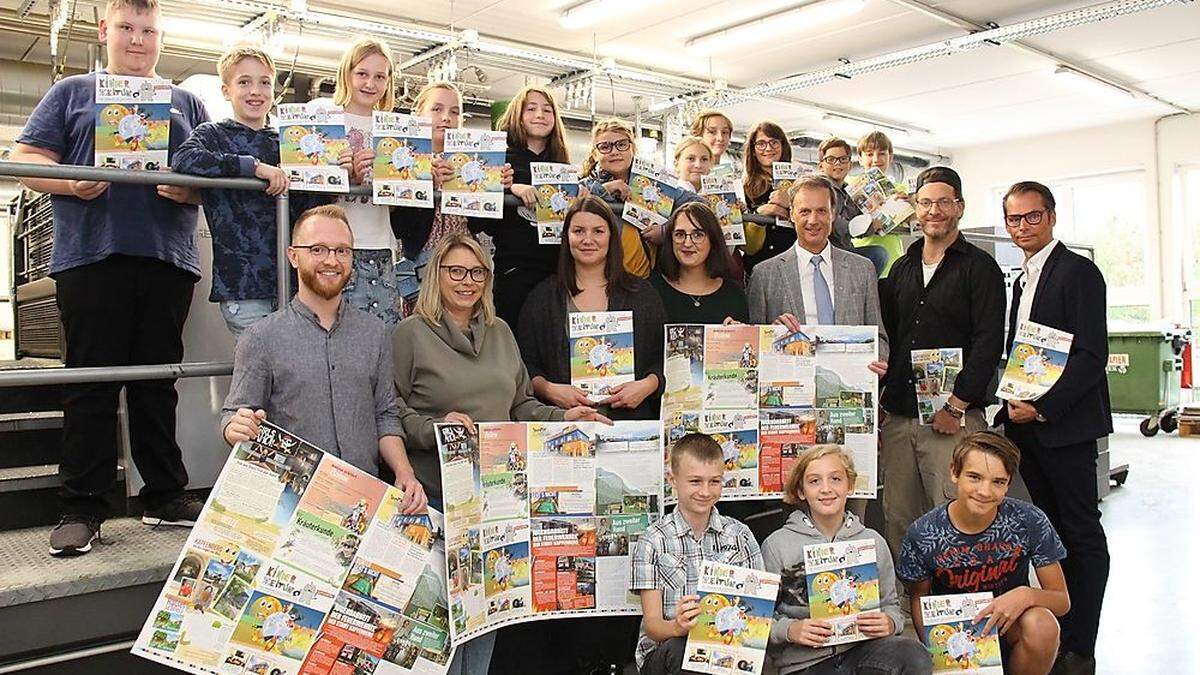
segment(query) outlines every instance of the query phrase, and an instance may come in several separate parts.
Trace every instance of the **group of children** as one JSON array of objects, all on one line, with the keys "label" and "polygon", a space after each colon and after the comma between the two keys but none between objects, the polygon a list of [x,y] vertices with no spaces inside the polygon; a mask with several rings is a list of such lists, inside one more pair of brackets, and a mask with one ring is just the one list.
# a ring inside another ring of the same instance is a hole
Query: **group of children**
[{"label": "group of children", "polygon": [[[725,469],[719,444],[707,435],[695,433],[682,437],[672,448],[669,479],[679,500],[674,511],[648,529],[634,545],[630,589],[640,594],[644,619],[635,658],[641,675],[671,675],[688,672],[684,659],[686,640],[701,611],[697,589],[700,561],[713,561],[780,574],[781,582],[767,653],[781,675],[849,673],[930,673],[933,667],[930,655],[919,640],[905,636],[905,615],[900,606],[897,579],[906,586],[915,634],[923,637],[921,598],[931,595],[992,592],[994,600],[966,622],[981,624],[980,637],[998,632],[1007,673],[1048,673],[1057,655],[1060,618],[1071,606],[1059,562],[1067,553],[1045,514],[1034,505],[1006,496],[1020,462],[1020,450],[997,432],[983,431],[965,436],[952,455],[951,472],[958,496],[924,515],[909,528],[896,565],[884,539],[845,508],[856,477],[853,460],[839,445],[815,445],[800,454],[784,487],[784,501],[796,507],[782,528],[767,537],[760,548],[746,525],[717,511]],[[864,539],[874,540],[879,581],[879,609],[858,615],[858,629],[866,640],[828,647],[833,631],[830,622],[812,618],[806,585],[804,546]],[[1030,585],[1030,569],[1036,574],[1038,588]]]}]

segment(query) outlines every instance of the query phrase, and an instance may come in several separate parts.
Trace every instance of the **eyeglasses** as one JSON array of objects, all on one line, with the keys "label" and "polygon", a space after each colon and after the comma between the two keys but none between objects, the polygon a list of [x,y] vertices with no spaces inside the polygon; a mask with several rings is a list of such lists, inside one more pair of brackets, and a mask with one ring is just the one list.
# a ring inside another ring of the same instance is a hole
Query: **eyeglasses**
[{"label": "eyeglasses", "polygon": [[600,154],[607,154],[615,150],[619,152],[623,152],[629,150],[631,146],[631,141],[626,139],[615,141],[604,141],[596,143],[594,147]]},{"label": "eyeglasses", "polygon": [[692,230],[688,231],[676,229],[672,233],[672,238],[674,242],[679,243],[690,241],[697,244],[707,239],[707,234],[702,230]]},{"label": "eyeglasses", "polygon": [[826,162],[832,165],[836,166],[845,165],[850,163],[850,158],[847,156],[839,156],[835,157],[827,156],[821,159],[822,162]]},{"label": "eyeglasses", "polygon": [[472,281],[479,283],[483,282],[488,278],[490,271],[485,267],[474,267],[468,268],[464,266],[454,265],[440,265],[440,269],[447,270],[450,279],[454,281],[463,281],[469,275]]},{"label": "eyeglasses", "polygon": [[916,206],[923,211],[928,211],[936,204],[940,209],[944,211],[948,210],[953,206],[961,202],[960,199],[941,198],[936,200],[922,199],[916,201]]},{"label": "eyeglasses", "polygon": [[353,254],[353,249],[350,247],[332,247],[322,244],[316,244],[312,245],[292,245],[291,248],[298,249],[307,249],[312,256],[319,259],[325,259],[331,252],[335,254],[336,258],[343,261],[351,259]]},{"label": "eyeglasses", "polygon": [[1022,214],[1006,214],[1005,219],[1008,227],[1019,227],[1022,220],[1032,225],[1036,225],[1040,224],[1044,217],[1047,211],[1039,209]]},{"label": "eyeglasses", "polygon": [[754,142],[754,148],[758,150],[777,149],[783,146],[779,139],[770,138],[772,139],[759,139]]}]

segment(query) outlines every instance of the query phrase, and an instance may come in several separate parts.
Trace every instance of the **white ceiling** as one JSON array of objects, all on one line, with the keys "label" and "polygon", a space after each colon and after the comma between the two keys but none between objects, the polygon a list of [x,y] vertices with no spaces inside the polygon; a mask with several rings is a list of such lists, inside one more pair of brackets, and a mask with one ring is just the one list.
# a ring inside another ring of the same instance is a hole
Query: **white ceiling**
[{"label": "white ceiling", "polygon": [[[888,0],[868,0],[856,15],[819,26],[801,27],[706,58],[692,57],[683,44],[690,37],[796,4],[801,0],[643,0],[586,28],[567,30],[559,25],[559,14],[578,0],[402,0],[310,0],[309,8],[414,25],[441,32],[477,29],[482,37],[588,58],[614,57],[620,64],[743,87],[832,66],[842,57],[853,61],[965,35],[965,31]],[[926,150],[948,150],[965,145],[1166,114],[1174,110],[1153,101],[1113,97],[1102,88],[1053,74],[1055,62],[1003,46],[990,46],[791,92],[788,97],[928,131],[893,135],[899,145]],[[1025,42],[1187,109],[1200,107],[1200,3],[1183,3],[1035,37]],[[1042,0],[925,0],[931,5],[977,23],[1009,24],[1096,3]],[[821,112],[808,107],[758,101],[728,108],[740,130],[763,118],[775,119],[787,129],[853,135],[860,129],[823,118]],[[0,58],[46,61],[46,39],[1,33]],[[528,81],[546,81],[519,71],[487,65],[490,98],[505,98]],[[328,66],[340,42],[321,39],[321,31],[306,30],[299,61]],[[170,39],[212,49],[241,19],[232,15],[225,29]],[[213,70],[210,63],[171,56],[160,70],[173,76]],[[628,95],[597,91],[597,113],[632,111]],[[211,20],[212,9],[186,2],[192,20]],[[10,17],[19,0],[0,0],[0,16]],[[83,66],[84,50],[72,49],[72,64]],[[46,13],[45,0],[36,1],[33,14]],[[10,88],[0,80],[0,97]],[[459,67],[471,61],[459,56]]]}]

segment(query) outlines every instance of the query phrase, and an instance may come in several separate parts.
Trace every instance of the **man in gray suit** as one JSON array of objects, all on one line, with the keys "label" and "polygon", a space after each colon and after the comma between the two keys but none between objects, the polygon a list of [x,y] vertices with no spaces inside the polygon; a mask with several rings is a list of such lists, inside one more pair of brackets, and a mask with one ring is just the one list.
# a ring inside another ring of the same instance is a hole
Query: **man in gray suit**
[{"label": "man in gray suit", "polygon": [[877,325],[879,330],[879,359],[868,367],[880,377],[886,373],[889,350],[887,336],[882,324],[878,292],[877,276],[871,262],[864,257],[830,245],[834,199],[833,185],[820,176],[808,176],[793,184],[791,216],[797,235],[796,244],[783,253],[758,265],[751,276],[749,290],[750,321],[756,324],[779,322],[796,331],[804,324]]}]

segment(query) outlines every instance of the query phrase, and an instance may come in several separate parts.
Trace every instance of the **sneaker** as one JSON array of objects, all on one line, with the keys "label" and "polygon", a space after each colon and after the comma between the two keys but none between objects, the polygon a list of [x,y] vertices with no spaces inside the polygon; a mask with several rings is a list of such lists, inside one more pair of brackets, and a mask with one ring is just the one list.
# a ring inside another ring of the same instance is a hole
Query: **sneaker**
[{"label": "sneaker", "polygon": [[157,507],[145,509],[142,518],[144,524],[155,526],[162,525],[188,527],[194,526],[203,508],[204,500],[192,495],[185,494]]},{"label": "sneaker", "polygon": [[76,514],[69,514],[63,516],[59,523],[51,530],[49,538],[49,553],[53,556],[65,557],[82,555],[87,553],[91,550],[93,542],[100,541],[100,519],[92,516]]}]

